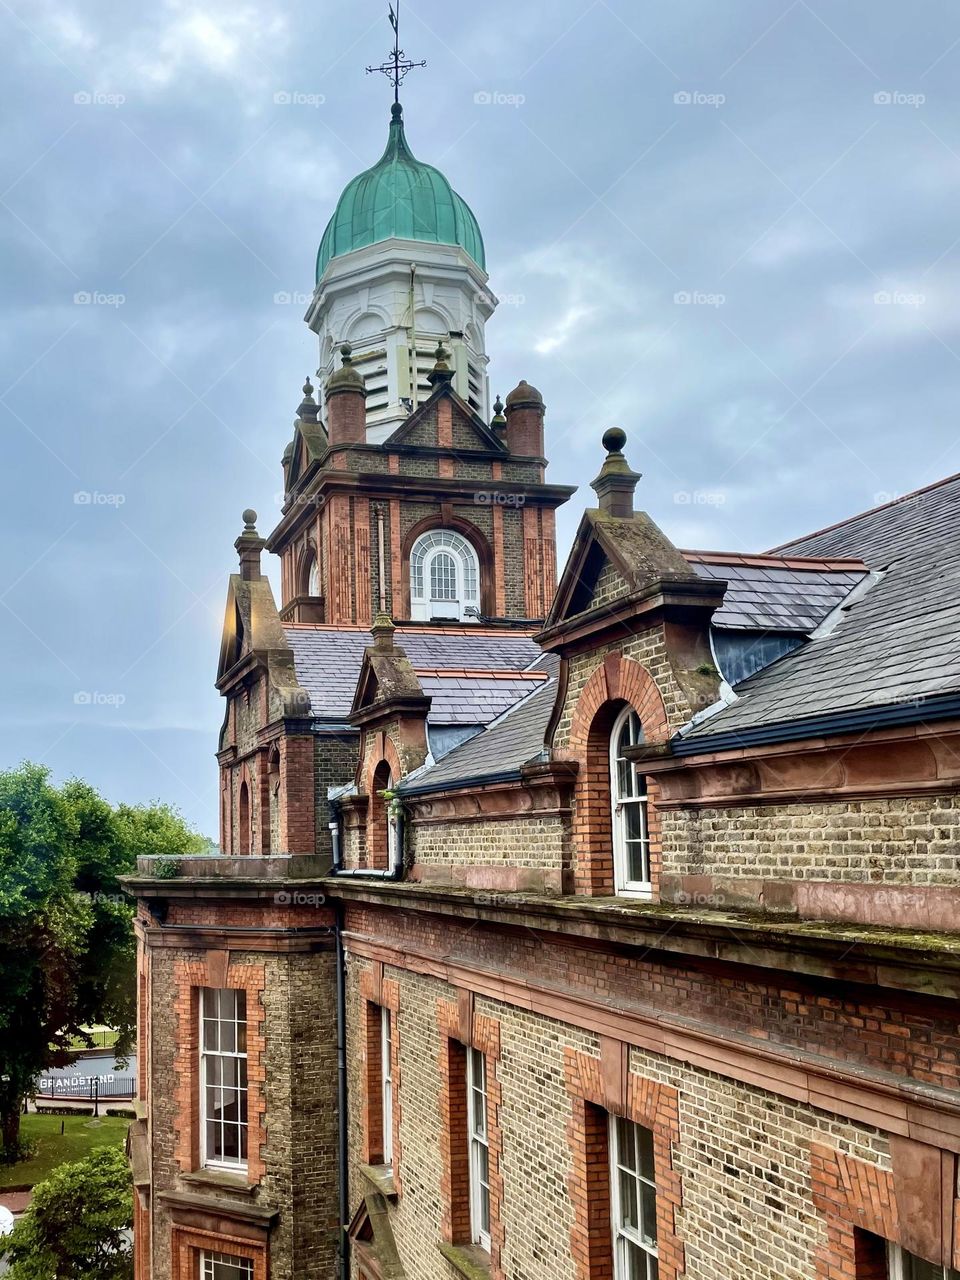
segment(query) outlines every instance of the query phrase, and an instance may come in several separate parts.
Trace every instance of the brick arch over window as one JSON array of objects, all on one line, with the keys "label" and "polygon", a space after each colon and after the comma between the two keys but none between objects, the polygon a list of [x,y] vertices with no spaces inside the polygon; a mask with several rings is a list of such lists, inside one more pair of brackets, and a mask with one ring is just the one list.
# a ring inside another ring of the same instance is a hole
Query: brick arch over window
[{"label": "brick arch over window", "polygon": [[381,731],[377,736],[366,773],[365,788],[368,799],[366,831],[367,837],[367,866],[376,869],[387,869],[389,865],[389,846],[387,806],[379,792],[385,789],[391,775],[395,785],[401,780],[403,773],[398,753],[392,740]]},{"label": "brick arch over window", "polygon": [[[587,681],[574,708],[569,740],[569,753],[580,765],[575,795],[573,838],[575,857],[575,891],[596,896],[614,893],[613,840],[610,780],[610,737],[616,718],[625,705],[631,705],[640,718],[646,743],[665,742],[670,736],[663,699],[656,683],[640,663],[612,652]],[[652,781],[648,783],[651,879],[656,891],[661,863],[660,826],[656,810],[657,788]]]},{"label": "brick arch over window", "polygon": [[496,615],[493,551],[486,537],[478,527],[469,522],[445,513],[438,513],[422,519],[407,532],[402,543],[402,586],[399,616],[406,618],[411,617],[410,580],[410,562],[413,546],[421,535],[432,530],[448,530],[461,534],[472,546],[478,557],[480,577],[480,607],[482,615],[491,617]]}]

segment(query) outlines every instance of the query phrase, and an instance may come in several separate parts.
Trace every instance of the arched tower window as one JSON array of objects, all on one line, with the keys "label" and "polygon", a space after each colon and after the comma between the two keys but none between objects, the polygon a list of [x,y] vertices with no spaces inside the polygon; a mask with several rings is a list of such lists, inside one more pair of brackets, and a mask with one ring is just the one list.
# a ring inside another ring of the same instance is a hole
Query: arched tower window
[{"label": "arched tower window", "polygon": [[318,597],[322,594],[320,580],[319,561],[315,550],[312,546],[307,553],[301,569],[300,591],[308,596]]},{"label": "arched tower window", "polygon": [[477,619],[480,608],[480,571],[477,553],[469,541],[457,531],[437,528],[424,533],[414,542],[410,559],[410,587],[411,617],[416,620],[442,619],[463,621]]},{"label": "arched tower window", "polygon": [[614,868],[615,888],[618,893],[648,895],[651,889],[650,846],[646,779],[638,774],[633,762],[626,757],[625,750],[644,741],[640,719],[632,707],[627,706],[617,716],[610,736],[610,765]]},{"label": "arched tower window", "polygon": [[395,784],[393,772],[388,762],[384,760],[378,764],[373,776],[372,790],[368,820],[368,862],[370,866],[379,869],[391,869],[396,865],[399,835],[396,819],[392,814],[389,800],[383,793],[393,791]]},{"label": "arched tower window", "polygon": [[251,851],[251,823],[249,789],[245,780],[240,783],[238,803],[238,843],[237,852],[242,855],[249,855]]}]

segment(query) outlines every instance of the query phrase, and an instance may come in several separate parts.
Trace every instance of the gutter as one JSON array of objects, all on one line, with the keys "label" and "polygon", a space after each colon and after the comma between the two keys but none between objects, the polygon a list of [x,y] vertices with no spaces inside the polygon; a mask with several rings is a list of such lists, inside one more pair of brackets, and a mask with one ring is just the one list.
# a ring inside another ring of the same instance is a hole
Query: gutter
[{"label": "gutter", "polygon": [[491,785],[506,782],[518,781],[522,779],[522,773],[520,767],[487,775],[475,776],[439,781],[408,789],[402,789],[401,794],[405,797],[411,797],[443,791],[458,790],[475,786]]},{"label": "gutter", "polygon": [[809,718],[773,723],[713,734],[699,734],[694,737],[676,737],[671,741],[672,754],[677,757],[743,749],[755,746],[848,734],[882,728],[960,719],[960,694],[953,693],[929,698],[919,698],[897,703],[881,704],[867,708],[829,713]]}]

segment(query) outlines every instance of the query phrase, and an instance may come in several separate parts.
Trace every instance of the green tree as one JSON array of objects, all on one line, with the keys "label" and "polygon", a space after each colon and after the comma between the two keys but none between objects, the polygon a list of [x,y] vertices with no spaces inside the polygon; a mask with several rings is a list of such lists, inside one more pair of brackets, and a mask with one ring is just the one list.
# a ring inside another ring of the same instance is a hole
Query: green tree
[{"label": "green tree", "polygon": [[128,1280],[133,1276],[132,1247],[129,1234],[132,1224],[132,1184],[124,1152],[116,1147],[97,1150],[84,1160],[62,1166],[34,1189],[31,1205],[4,1242],[12,1262],[6,1280]]},{"label": "green tree", "polygon": [[19,1148],[19,1119],[23,1103],[42,1071],[71,1062],[70,1042],[84,1037],[82,1028],[102,1022],[118,1030],[117,1055],[129,1052],[135,1028],[135,957],[132,924],[133,906],[120,889],[119,876],[134,869],[138,854],[178,855],[205,850],[206,840],[189,829],[177,812],[165,805],[111,807],[91,786],[76,779],[56,789],[44,767],[27,764],[0,775],[0,1138],[6,1159],[15,1157]]}]

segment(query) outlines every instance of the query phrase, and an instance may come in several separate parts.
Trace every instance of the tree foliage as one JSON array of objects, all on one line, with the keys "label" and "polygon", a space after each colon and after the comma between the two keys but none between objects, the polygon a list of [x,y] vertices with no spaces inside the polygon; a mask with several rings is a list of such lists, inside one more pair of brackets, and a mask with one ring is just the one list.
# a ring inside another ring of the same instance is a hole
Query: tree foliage
[{"label": "tree foliage", "polygon": [[135,1025],[135,960],[131,902],[123,894],[118,877],[134,869],[138,854],[178,855],[205,850],[206,840],[189,829],[177,812],[165,805],[111,807],[91,786],[77,779],[55,788],[46,769],[27,763],[16,770],[0,773],[0,1144],[8,1159],[17,1152],[21,1104],[42,1071],[71,1062],[70,1042],[83,1038],[82,1027],[105,1023],[120,1032],[116,1051],[121,1057],[131,1046]]},{"label": "tree foliage", "polygon": [[133,1275],[131,1233],[132,1221],[132,1185],[126,1157],[120,1148],[104,1148],[77,1162],[60,1166],[48,1179],[35,1187],[30,1207],[4,1242],[12,1263],[6,1280],[129,1280]]}]

